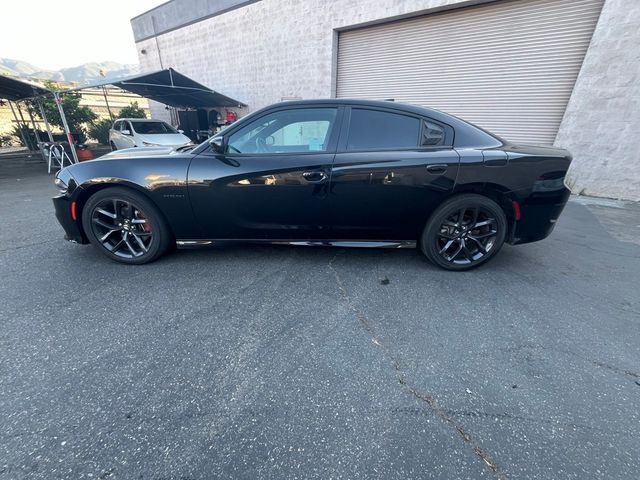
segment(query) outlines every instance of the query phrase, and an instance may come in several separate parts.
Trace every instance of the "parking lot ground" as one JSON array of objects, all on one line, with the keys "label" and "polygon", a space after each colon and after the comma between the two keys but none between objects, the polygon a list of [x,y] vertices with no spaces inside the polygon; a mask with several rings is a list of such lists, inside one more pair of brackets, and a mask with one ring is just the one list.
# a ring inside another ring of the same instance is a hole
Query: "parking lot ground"
[{"label": "parking lot ground", "polygon": [[50,199],[55,190],[41,162],[0,171],[0,479],[74,479],[349,478],[443,478],[638,479],[640,457],[640,207],[636,204],[579,198],[569,203],[554,232],[546,241],[505,249],[489,265],[467,273],[444,272],[430,265],[417,251],[255,246],[237,246],[201,251],[179,251],[148,266],[130,267],[112,263],[90,247],[68,244],[55,220]]}]

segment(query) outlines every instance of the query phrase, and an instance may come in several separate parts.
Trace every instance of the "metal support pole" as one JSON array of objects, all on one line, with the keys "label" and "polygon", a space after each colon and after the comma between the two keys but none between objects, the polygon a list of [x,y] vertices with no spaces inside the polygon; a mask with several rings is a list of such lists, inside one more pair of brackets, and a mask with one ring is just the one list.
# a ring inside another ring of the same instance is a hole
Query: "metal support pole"
[{"label": "metal support pole", "polygon": [[53,143],[54,142],[52,132],[46,115],[43,106],[42,99],[38,96],[37,101],[37,102],[41,116],[44,121],[47,131],[48,136],[51,143]]},{"label": "metal support pole", "polygon": [[12,103],[11,101],[8,101],[9,104],[15,120],[19,132],[24,144],[28,149],[29,147],[29,143],[26,138],[24,134],[23,129],[17,116]]},{"label": "metal support pole", "polygon": [[106,90],[106,86],[103,85],[102,88],[105,101],[109,116],[112,121],[114,120],[114,118],[109,105]]},{"label": "metal support pole", "polygon": [[62,101],[58,92],[54,92],[55,101],[62,121],[63,125],[70,147],[73,158],[75,164],[79,162],[72,135],[69,128],[64,112],[62,105]]},{"label": "metal support pole", "polygon": [[36,137],[37,146],[44,160],[46,161],[47,159],[44,152],[43,148],[41,146],[41,140],[39,135],[37,126],[30,108],[29,109],[27,105],[27,111],[31,121],[34,131],[35,139]]},{"label": "metal support pole", "polygon": [[41,142],[40,136],[39,135],[37,126],[32,113],[30,109],[28,108],[27,107],[27,111],[31,121],[34,130],[34,134],[38,145],[38,147]]},{"label": "metal support pole", "polygon": [[28,123],[26,122],[19,104],[18,102],[15,102],[19,114],[23,124],[26,128],[26,137],[28,141],[28,147],[30,151],[36,150],[33,147],[32,140],[29,134],[28,129]]}]

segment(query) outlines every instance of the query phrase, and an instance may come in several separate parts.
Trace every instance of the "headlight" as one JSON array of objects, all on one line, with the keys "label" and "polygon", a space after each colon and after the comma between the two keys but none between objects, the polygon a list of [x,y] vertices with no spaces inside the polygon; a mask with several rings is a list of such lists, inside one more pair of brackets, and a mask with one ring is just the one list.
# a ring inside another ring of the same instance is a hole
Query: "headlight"
[{"label": "headlight", "polygon": [[54,178],[54,183],[59,190],[61,194],[66,194],[68,190],[68,185],[62,180],[58,177],[56,176],[55,180]]},{"label": "headlight", "polygon": [[150,147],[160,146],[159,144],[144,142],[143,140],[143,146]]}]

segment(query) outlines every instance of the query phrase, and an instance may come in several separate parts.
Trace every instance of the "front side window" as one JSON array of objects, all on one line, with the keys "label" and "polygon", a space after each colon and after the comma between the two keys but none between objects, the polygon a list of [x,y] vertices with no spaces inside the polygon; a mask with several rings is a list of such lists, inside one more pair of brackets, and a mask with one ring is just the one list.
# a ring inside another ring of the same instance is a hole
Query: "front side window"
[{"label": "front side window", "polygon": [[135,132],[142,134],[172,134],[179,133],[173,127],[164,122],[154,121],[150,121],[146,122],[142,121],[137,121],[133,123]]},{"label": "front side window", "polygon": [[331,131],[334,124],[338,108],[301,108],[274,112],[266,115],[244,126],[230,136],[227,143],[227,149],[229,153],[255,154],[260,153],[289,153],[322,152],[327,151]]},{"label": "front side window", "polygon": [[356,108],[352,108],[351,113],[347,143],[347,150],[369,150],[403,148],[417,148],[420,132],[420,120],[414,117],[389,112]]}]

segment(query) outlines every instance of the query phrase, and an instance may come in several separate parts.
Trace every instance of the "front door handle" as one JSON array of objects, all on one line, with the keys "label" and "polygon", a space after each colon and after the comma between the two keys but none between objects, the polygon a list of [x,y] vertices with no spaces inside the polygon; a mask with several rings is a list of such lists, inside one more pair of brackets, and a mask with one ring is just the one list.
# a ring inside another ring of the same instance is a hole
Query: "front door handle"
[{"label": "front door handle", "polygon": [[303,178],[309,183],[323,183],[327,181],[328,177],[326,173],[321,171],[310,171],[302,173]]},{"label": "front door handle", "polygon": [[446,171],[448,166],[445,164],[433,164],[427,166],[427,170],[429,173],[436,174],[442,174]]}]

